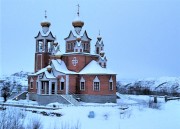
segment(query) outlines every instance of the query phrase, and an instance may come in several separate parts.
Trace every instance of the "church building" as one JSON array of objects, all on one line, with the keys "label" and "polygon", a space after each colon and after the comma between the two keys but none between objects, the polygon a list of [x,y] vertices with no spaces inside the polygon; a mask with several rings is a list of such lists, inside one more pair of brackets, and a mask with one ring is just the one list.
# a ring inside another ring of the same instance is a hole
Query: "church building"
[{"label": "church building", "polygon": [[[88,35],[87,31],[83,29],[84,23],[79,16],[79,10],[78,8],[77,17],[72,23],[73,28],[70,32],[66,38],[64,38],[65,42],[65,53],[61,53],[60,47],[56,39],[56,38],[50,30],[51,23],[47,19],[46,13],[45,15],[45,21],[41,22],[42,30],[40,30],[35,38],[35,56],[34,73],[28,75],[28,87],[29,99],[37,101],[40,104],[46,104],[56,102],[67,104],[71,104],[78,105],[78,101],[93,103],[97,103],[116,102],[116,74],[107,68],[107,59],[106,59],[103,40],[99,33],[97,37],[96,43],[94,48],[91,45],[91,39]],[[94,53],[91,53],[91,49],[92,49],[96,49]]]}]

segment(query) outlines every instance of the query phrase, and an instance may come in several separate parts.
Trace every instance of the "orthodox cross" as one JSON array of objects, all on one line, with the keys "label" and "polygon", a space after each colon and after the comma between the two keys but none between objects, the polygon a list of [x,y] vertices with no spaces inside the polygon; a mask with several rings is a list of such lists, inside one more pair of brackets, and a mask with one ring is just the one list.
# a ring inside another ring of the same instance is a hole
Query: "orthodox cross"
[{"label": "orthodox cross", "polygon": [[78,3],[77,8],[78,6],[78,12],[77,13],[79,17],[79,11],[80,5]]},{"label": "orthodox cross", "polygon": [[45,9],[45,20],[47,17],[47,11]]},{"label": "orthodox cross", "polygon": [[79,62],[78,61],[75,56],[72,61],[73,66],[77,66],[75,65]]}]

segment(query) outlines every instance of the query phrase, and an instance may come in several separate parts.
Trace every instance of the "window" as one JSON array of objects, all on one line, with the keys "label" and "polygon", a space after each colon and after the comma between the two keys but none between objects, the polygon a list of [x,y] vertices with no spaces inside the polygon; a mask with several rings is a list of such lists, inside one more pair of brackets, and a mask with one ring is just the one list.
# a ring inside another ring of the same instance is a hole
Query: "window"
[{"label": "window", "polygon": [[65,81],[63,77],[61,77],[60,82],[60,90],[64,90],[65,86],[64,81]]},{"label": "window", "polygon": [[93,90],[96,91],[100,91],[100,81],[97,76],[96,76],[94,80],[93,81]]},{"label": "window", "polygon": [[97,47],[96,50],[96,54],[99,54],[99,47]]},{"label": "window", "polygon": [[86,50],[86,44],[84,42],[84,50]]},{"label": "window", "polygon": [[85,90],[85,82],[81,82],[80,86],[80,90]]},{"label": "window", "polygon": [[113,90],[113,82],[109,82],[109,90]]},{"label": "window", "polygon": [[100,87],[99,82],[94,82],[94,91],[99,91],[100,89]]},{"label": "window", "polygon": [[64,90],[64,82],[61,82],[60,89],[60,90]]},{"label": "window", "polygon": [[30,89],[33,89],[33,82],[30,82]]},{"label": "window", "polygon": [[109,90],[113,90],[113,81],[112,76],[109,81]]},{"label": "window", "polygon": [[85,79],[82,77],[81,76],[80,83],[80,90],[85,90]]},{"label": "window", "polygon": [[70,50],[70,44],[68,42],[68,48],[66,49]]}]

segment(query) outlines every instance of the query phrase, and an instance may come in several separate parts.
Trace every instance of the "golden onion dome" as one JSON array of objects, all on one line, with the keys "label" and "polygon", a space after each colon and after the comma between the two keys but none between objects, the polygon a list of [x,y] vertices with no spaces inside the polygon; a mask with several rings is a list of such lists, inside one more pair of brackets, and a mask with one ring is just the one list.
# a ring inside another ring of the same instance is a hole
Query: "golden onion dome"
[{"label": "golden onion dome", "polygon": [[84,22],[83,21],[79,19],[79,17],[73,21],[72,24],[74,27],[83,27],[84,26]]},{"label": "golden onion dome", "polygon": [[58,42],[54,42],[53,45],[56,47],[58,44]]},{"label": "golden onion dome", "polygon": [[51,72],[52,67],[49,65],[47,67],[47,71],[50,72]]},{"label": "golden onion dome", "polygon": [[81,37],[79,35],[76,39],[78,42],[81,41]]},{"label": "golden onion dome", "polygon": [[42,23],[41,21],[41,26],[44,27],[48,27],[52,24],[51,23],[47,21],[43,21]]},{"label": "golden onion dome", "polygon": [[58,58],[61,58],[62,54],[60,51],[59,52],[58,50],[54,56]]},{"label": "golden onion dome", "polygon": [[99,36],[97,38],[99,42],[102,38],[103,37]]},{"label": "golden onion dome", "polygon": [[100,51],[100,56],[103,57],[104,57],[105,53],[104,51]]},{"label": "golden onion dome", "polygon": [[47,18],[46,11],[45,9],[45,19],[41,22],[41,26],[44,27],[48,27],[52,24],[48,21],[47,22]]}]

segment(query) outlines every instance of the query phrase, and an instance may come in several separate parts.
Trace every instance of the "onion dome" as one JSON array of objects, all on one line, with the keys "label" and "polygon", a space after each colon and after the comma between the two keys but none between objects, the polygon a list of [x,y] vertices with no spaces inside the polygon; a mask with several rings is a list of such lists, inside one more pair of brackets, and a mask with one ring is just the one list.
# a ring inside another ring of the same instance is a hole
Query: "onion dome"
[{"label": "onion dome", "polygon": [[47,67],[47,71],[50,73],[52,69],[52,68],[49,64]]},{"label": "onion dome", "polygon": [[53,42],[53,45],[56,47],[58,44],[58,42]]},{"label": "onion dome", "polygon": [[79,36],[78,35],[76,39],[78,42],[81,41],[81,37]]},{"label": "onion dome", "polygon": [[81,27],[81,29],[84,25],[84,23],[81,19],[80,21],[79,14],[79,7],[80,7],[78,3],[77,7],[78,5],[77,17],[72,23],[73,26],[76,27]]},{"label": "onion dome", "polygon": [[80,21],[79,15],[72,23],[73,26],[76,27],[81,27],[81,29],[84,25],[84,23],[81,19]]},{"label": "onion dome", "polygon": [[41,22],[41,26],[44,27],[48,27],[52,24],[48,21],[47,22],[47,18],[46,11],[45,12],[45,19]]},{"label": "onion dome", "polygon": [[102,37],[100,35],[97,37],[98,41],[101,41]]},{"label": "onion dome", "polygon": [[97,37],[98,41],[101,41],[102,37],[100,35],[100,29],[99,31],[99,35]]},{"label": "onion dome", "polygon": [[62,54],[60,51],[57,51],[55,55],[55,57],[60,58],[61,58]]},{"label": "onion dome", "polygon": [[105,53],[104,51],[101,51],[100,54],[101,57],[104,57]]}]

